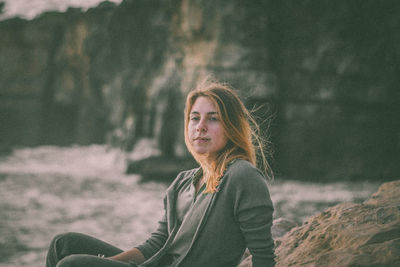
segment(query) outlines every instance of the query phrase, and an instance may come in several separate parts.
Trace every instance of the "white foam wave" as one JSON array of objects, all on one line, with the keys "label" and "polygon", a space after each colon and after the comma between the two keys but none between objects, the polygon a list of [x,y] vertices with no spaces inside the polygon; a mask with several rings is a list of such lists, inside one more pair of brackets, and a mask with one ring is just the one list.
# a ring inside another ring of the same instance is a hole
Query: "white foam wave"
[{"label": "white foam wave", "polygon": [[33,148],[25,148],[17,149],[9,156],[0,161],[0,172],[11,174],[28,174],[32,173],[39,174],[55,174],[78,177],[87,176],[107,176],[107,174],[120,175],[124,173],[126,165],[124,152],[118,149],[112,148],[105,145],[93,145],[89,146],[76,146],[66,147],[44,146]]},{"label": "white foam wave", "polygon": [[[63,12],[67,10],[68,7],[78,7],[87,10],[88,8],[96,6],[105,0],[28,0],[30,1],[22,0],[1,0],[5,3],[4,14],[1,14],[0,19],[3,19],[18,16],[27,19],[32,19],[39,14],[48,11],[59,11]],[[122,0],[108,0],[118,4],[122,2]]]}]

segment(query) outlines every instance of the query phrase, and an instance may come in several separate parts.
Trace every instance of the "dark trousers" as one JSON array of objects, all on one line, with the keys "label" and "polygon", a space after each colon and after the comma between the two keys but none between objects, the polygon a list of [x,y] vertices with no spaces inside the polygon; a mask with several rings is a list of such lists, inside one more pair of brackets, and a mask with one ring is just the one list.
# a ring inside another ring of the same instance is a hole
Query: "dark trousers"
[{"label": "dark trousers", "polygon": [[105,255],[105,257],[109,257],[121,253],[122,250],[98,239],[94,238],[90,236],[78,233],[67,233],[58,235],[53,239],[49,248],[46,261],[46,267],[114,267],[128,267],[137,266],[133,263],[128,263],[106,259],[96,256],[99,254]]}]

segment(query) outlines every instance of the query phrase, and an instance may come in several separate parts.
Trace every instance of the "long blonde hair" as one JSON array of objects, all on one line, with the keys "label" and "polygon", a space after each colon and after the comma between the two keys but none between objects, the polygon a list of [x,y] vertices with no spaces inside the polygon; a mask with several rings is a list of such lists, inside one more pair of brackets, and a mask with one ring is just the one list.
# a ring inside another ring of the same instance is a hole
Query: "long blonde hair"
[{"label": "long blonde hair", "polygon": [[[186,99],[185,112],[185,123],[184,132],[186,145],[189,151],[200,165],[203,170],[203,174],[207,179],[205,193],[212,193],[217,191],[217,187],[229,163],[235,159],[243,159],[248,161],[255,166],[259,165],[260,169],[262,169],[267,178],[272,179],[273,173],[267,160],[264,151],[264,143],[261,138],[259,126],[249,112],[234,90],[227,85],[216,82],[208,82],[201,84],[194,90],[189,93]],[[197,99],[202,96],[209,98],[214,104],[220,117],[221,122],[228,140],[227,144],[222,150],[218,152],[216,158],[211,164],[193,150],[188,135],[188,127],[190,114],[192,107]],[[257,153],[260,161],[257,165]]]}]

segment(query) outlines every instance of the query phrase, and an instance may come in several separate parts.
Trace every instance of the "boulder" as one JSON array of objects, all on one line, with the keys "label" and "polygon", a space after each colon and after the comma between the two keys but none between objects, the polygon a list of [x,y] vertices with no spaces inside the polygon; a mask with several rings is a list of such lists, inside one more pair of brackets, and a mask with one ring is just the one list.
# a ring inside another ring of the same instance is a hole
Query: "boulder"
[{"label": "boulder", "polygon": [[[378,191],[362,204],[348,203],[339,204],[323,212],[312,217],[306,221],[301,226],[295,227],[281,237],[282,230],[289,230],[291,224],[281,219],[274,220],[272,231],[275,239],[277,267],[296,266],[374,266],[378,267],[389,266],[400,266],[400,180],[383,184]],[[244,259],[238,267],[252,267],[251,257],[247,250]]]},{"label": "boulder", "polygon": [[310,218],[300,226],[294,228],[281,238],[276,240],[277,266],[400,266],[400,180],[384,183],[374,195],[362,204],[348,203],[343,203],[330,208]]},{"label": "boulder", "polygon": [[193,158],[185,157],[153,156],[139,160],[128,162],[126,173],[131,174],[141,174],[141,181],[159,181],[169,183],[176,177],[179,172],[197,167],[198,165]]}]

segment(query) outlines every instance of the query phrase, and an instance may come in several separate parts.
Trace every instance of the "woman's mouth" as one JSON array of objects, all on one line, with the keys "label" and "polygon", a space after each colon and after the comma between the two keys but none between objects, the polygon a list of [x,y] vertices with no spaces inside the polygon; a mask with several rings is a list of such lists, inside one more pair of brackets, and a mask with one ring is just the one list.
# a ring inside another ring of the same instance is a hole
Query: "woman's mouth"
[{"label": "woman's mouth", "polygon": [[210,139],[211,138],[202,137],[198,137],[193,140],[196,141],[200,143],[204,143],[209,141]]}]

